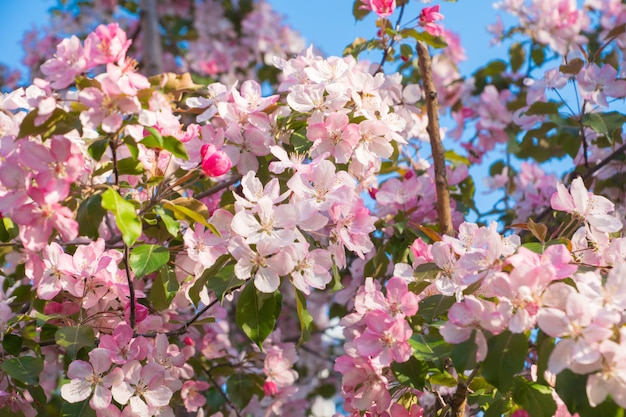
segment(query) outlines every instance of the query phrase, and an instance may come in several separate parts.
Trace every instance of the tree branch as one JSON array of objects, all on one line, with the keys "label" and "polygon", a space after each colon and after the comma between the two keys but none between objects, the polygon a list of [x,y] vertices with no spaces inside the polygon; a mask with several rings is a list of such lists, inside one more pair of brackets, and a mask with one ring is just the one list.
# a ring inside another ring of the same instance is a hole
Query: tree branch
[{"label": "tree branch", "polygon": [[237,175],[237,176],[218,184],[215,186],[195,195],[194,198],[198,200],[216,193],[223,189],[235,184],[236,183],[241,180],[241,176]]},{"label": "tree branch", "polygon": [[[389,45],[384,49],[382,58],[376,73],[383,72],[383,67],[395,42],[395,38],[391,37]],[[398,30],[403,16],[406,4],[407,3],[400,5],[400,10],[398,18],[395,26],[395,30]]]},{"label": "tree branch", "polygon": [[451,215],[450,200],[445,162],[445,150],[441,141],[438,115],[439,109],[438,98],[433,79],[432,72],[432,64],[430,54],[425,43],[418,41],[416,45],[419,67],[423,82],[424,94],[425,94],[428,120],[428,126],[427,130],[429,134],[432,150],[434,165],[436,192],[437,198],[436,205],[439,221],[440,230],[441,234],[452,235],[454,234]]},{"label": "tree branch", "polygon": [[143,35],[143,65],[145,75],[150,76],[163,73],[162,49],[157,10],[157,4],[156,0],[141,0],[141,23]]}]

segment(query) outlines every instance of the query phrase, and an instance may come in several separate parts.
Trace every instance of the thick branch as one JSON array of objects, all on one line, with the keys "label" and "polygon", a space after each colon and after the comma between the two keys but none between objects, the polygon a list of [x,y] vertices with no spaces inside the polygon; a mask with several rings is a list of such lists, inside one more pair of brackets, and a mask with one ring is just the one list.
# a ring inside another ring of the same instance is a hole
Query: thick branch
[{"label": "thick branch", "polygon": [[156,0],[141,0],[141,22],[143,37],[143,60],[144,74],[150,76],[163,73],[162,50],[157,10],[157,4]]},{"label": "thick branch", "polygon": [[436,204],[441,234],[452,235],[454,234],[451,215],[450,200],[445,162],[445,150],[441,141],[438,114],[439,109],[437,93],[434,84],[432,73],[432,66],[430,54],[425,43],[418,41],[416,47],[418,55],[419,67],[423,82],[423,86],[426,102],[428,121],[428,131],[430,139],[434,164],[435,179],[437,200]]}]

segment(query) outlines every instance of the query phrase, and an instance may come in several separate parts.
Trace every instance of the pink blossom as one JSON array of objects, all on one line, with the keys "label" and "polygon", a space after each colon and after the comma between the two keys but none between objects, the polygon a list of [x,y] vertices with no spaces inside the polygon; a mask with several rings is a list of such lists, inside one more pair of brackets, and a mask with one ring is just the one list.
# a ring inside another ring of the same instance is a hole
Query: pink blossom
[{"label": "pink blossom", "polygon": [[577,78],[581,96],[592,104],[598,104],[604,107],[609,107],[607,96],[611,97],[622,98],[626,96],[626,81],[618,78],[617,70],[611,65],[606,63],[600,68],[594,62],[592,64],[582,69]]},{"label": "pink blossom", "polygon": [[390,316],[385,312],[380,310],[374,310],[365,315],[366,330],[354,339],[354,345],[360,355],[369,356],[373,358],[377,358],[382,366],[389,366],[393,361],[398,362],[404,362],[409,359],[412,351],[410,346],[407,341],[412,336],[412,331],[404,317],[400,316],[394,318]]},{"label": "pink blossom", "polygon": [[434,22],[438,21],[443,19],[445,17],[439,12],[440,6],[436,5],[431,7],[425,7],[421,12],[419,16],[419,25],[425,28],[427,32],[434,36],[441,36],[443,33],[443,28],[435,23]]},{"label": "pink blossom", "polygon": [[185,405],[186,410],[189,412],[196,412],[200,408],[204,406],[206,402],[206,398],[204,392],[208,390],[210,386],[207,382],[203,381],[195,381],[191,380],[189,381],[185,381],[181,390],[181,397]]},{"label": "pink blossom", "polygon": [[149,410],[149,407],[163,407],[168,405],[173,394],[172,390],[164,384],[165,371],[163,367],[155,363],[149,363],[143,366],[137,361],[130,361],[123,366],[124,380],[114,386],[111,391],[115,401],[122,405],[130,404],[132,411],[141,415],[152,415]]},{"label": "pink blossom", "polygon": [[396,0],[360,0],[363,4],[359,7],[362,9],[371,10],[376,13],[379,17],[384,18],[390,16],[394,11],[396,7]]},{"label": "pink blossom", "polygon": [[52,81],[51,86],[58,89],[66,88],[74,82],[75,77],[87,69],[87,62],[85,58],[83,48],[80,40],[75,35],[60,42],[57,47],[55,56],[44,63],[41,67],[41,71]]},{"label": "pink blossom", "polygon": [[61,396],[67,401],[73,403],[79,402],[87,399],[94,392],[89,405],[94,409],[105,409],[110,405],[112,397],[110,387],[120,381],[122,377],[122,373],[120,369],[116,368],[108,374],[104,375],[109,369],[111,364],[109,351],[103,348],[96,348],[89,353],[90,362],[79,360],[72,362],[69,367],[67,374],[71,382],[61,387]]},{"label": "pink blossom", "polygon": [[126,33],[122,30],[117,23],[112,23],[108,25],[99,25],[94,31],[90,33],[85,41],[85,54],[90,66],[114,62],[123,61],[126,53],[132,41],[126,37]]},{"label": "pink blossom", "polygon": [[336,112],[328,115],[323,123],[317,123],[309,125],[307,132],[307,138],[315,143],[311,148],[311,155],[314,157],[322,154],[328,152],[334,157],[337,163],[347,163],[360,137],[358,124],[350,123],[347,115]]},{"label": "pink blossom", "polygon": [[550,201],[553,209],[570,213],[574,213],[589,223],[590,226],[601,232],[605,232],[609,233],[616,232],[622,229],[622,224],[620,220],[608,213],[614,211],[615,207],[611,201],[602,196],[595,195],[587,190],[582,179],[579,176],[572,181],[569,193],[563,184],[557,184],[557,192],[553,194]]},{"label": "pink blossom", "polygon": [[266,349],[266,355],[263,370],[267,377],[267,381],[274,383],[277,388],[284,388],[293,385],[298,377],[298,373],[292,368],[298,357],[293,343],[280,343],[282,344],[272,345]]},{"label": "pink blossom", "polygon": [[112,362],[116,364],[122,365],[132,360],[138,359],[139,360],[143,359],[147,353],[147,341],[142,337],[133,338],[134,333],[128,324],[121,322],[114,330],[112,335],[101,335],[99,347],[107,349],[110,353]]}]

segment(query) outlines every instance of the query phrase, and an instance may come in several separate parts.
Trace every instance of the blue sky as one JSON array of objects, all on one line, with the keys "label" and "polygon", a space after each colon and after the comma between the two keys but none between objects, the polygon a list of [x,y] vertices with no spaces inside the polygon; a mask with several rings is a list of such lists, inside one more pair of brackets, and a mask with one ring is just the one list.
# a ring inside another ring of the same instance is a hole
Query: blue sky
[{"label": "blue sky", "polygon": [[[373,18],[357,23],[352,16],[352,0],[269,0],[276,10],[285,16],[285,22],[300,31],[309,43],[313,43],[328,55],[341,55],[343,48],[358,36],[370,38],[375,30]],[[488,58],[504,54],[505,50],[501,47],[489,48],[490,37],[484,28],[495,21],[496,13],[490,0],[461,0],[457,3],[441,2],[441,11],[445,16],[443,23],[446,27],[460,33],[465,47],[468,51],[469,61],[461,68],[467,72],[478,66]],[[5,16],[4,22],[0,27],[0,62],[18,65],[22,55],[20,40],[24,31],[47,20],[47,9],[55,4],[55,0],[26,0],[18,1],[0,0],[0,15]],[[419,2],[412,1],[405,12],[406,20],[413,19],[424,5]]]}]

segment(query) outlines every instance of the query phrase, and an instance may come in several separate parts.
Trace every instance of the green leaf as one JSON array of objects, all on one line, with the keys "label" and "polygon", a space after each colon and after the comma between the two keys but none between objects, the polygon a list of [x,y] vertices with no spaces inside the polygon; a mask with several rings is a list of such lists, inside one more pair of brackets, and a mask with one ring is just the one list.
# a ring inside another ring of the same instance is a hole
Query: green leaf
[{"label": "green leaf", "polygon": [[484,417],[501,417],[507,408],[507,402],[504,398],[500,398],[490,404],[484,414]]},{"label": "green leaf", "polygon": [[121,232],[124,243],[128,246],[132,246],[142,233],[142,226],[141,222],[137,216],[134,205],[120,196],[119,193],[112,188],[108,188],[102,195],[102,207],[107,210],[109,210],[115,217],[116,223]]},{"label": "green leaf", "polygon": [[96,412],[90,407],[89,403],[90,399],[85,399],[87,400],[75,403],[63,402],[61,409],[61,417],[96,417]]},{"label": "green leaf", "polygon": [[304,294],[300,291],[296,289],[296,303],[298,316],[300,324],[300,329],[301,333],[299,341],[300,345],[310,339],[310,333],[311,325],[313,322],[313,318],[306,308],[306,299]]},{"label": "green leaf", "polygon": [[[216,271],[212,271],[212,268],[208,269],[202,275],[207,277],[206,286],[213,291],[218,299],[223,300],[224,296],[230,293],[234,289],[239,287],[245,283],[245,280],[241,280],[237,278],[234,272],[234,264],[229,264],[220,268]],[[224,259],[228,259],[226,256]]]},{"label": "green leaf", "polygon": [[419,32],[415,29],[405,29],[400,32],[400,35],[404,38],[410,37],[415,39],[417,41],[421,41],[429,45],[434,48],[438,49],[443,48],[448,46],[446,41],[442,37],[438,36],[434,36],[426,31],[422,32]]},{"label": "green leaf", "polygon": [[159,245],[141,245],[132,249],[129,259],[129,264],[138,279],[139,278],[156,271],[166,264],[169,261],[170,253],[168,249]]},{"label": "green leaf", "polygon": [[450,356],[453,346],[444,341],[442,337],[435,331],[431,331],[428,335],[414,335],[409,341],[414,351],[414,356],[418,359],[433,364],[443,370],[445,360]]},{"label": "green leaf", "polygon": [[140,143],[148,148],[168,150],[176,157],[187,160],[188,158],[184,145],[180,140],[172,136],[163,136],[155,128],[146,128],[150,131],[151,135],[147,136],[138,143]]},{"label": "green leaf", "polygon": [[617,129],[621,130],[626,118],[623,114],[613,111],[614,112],[602,113],[586,113],[583,117],[583,124],[590,127],[595,131],[610,138],[613,132]]},{"label": "green leaf", "polygon": [[295,132],[291,135],[290,141],[292,145],[295,152],[299,154],[303,154],[307,153],[314,143],[306,137],[305,133],[305,129],[302,129]]},{"label": "green leaf", "polygon": [[360,21],[364,19],[365,17],[371,13],[371,10],[364,8],[360,7],[364,5],[363,4],[361,0],[355,0],[353,6],[353,12],[352,10],[353,16],[354,16],[356,21]]},{"label": "green leaf", "polygon": [[438,295],[434,295],[424,299],[419,303],[419,307],[418,314],[428,323],[432,323],[438,316],[446,313],[455,302],[455,297],[449,296]]},{"label": "green leaf", "polygon": [[332,270],[332,274],[331,293],[332,293],[336,292],[344,288],[342,283],[341,281],[341,277],[339,271],[339,269],[335,263],[333,261]]},{"label": "green leaf", "polygon": [[174,237],[177,237],[180,231],[180,222],[174,219],[174,214],[171,210],[167,210],[160,206],[155,206],[154,211],[159,217],[162,221],[166,228],[169,234]]},{"label": "green leaf", "polygon": [[476,330],[472,332],[471,338],[461,343],[454,345],[451,352],[452,364],[459,374],[466,370],[472,369],[476,367],[476,360],[477,346],[475,342],[475,336],[476,332],[481,330]]},{"label": "green leaf", "polygon": [[545,59],[545,52],[544,47],[538,44],[534,43],[533,43],[531,52],[531,56],[533,60],[533,61],[537,66],[541,66],[544,63]]},{"label": "green leaf", "polygon": [[511,68],[513,72],[517,72],[521,68],[524,63],[526,59],[526,52],[523,46],[519,41],[511,46],[509,52]]},{"label": "green leaf", "polygon": [[486,358],[481,365],[484,378],[491,384],[503,392],[506,392],[513,383],[513,377],[523,369],[525,360],[528,352],[528,340],[525,334],[514,334],[507,330],[496,336],[488,340],[488,353]]},{"label": "green leaf", "polygon": [[131,157],[127,158],[123,158],[117,162],[118,171],[118,175],[140,175],[145,172],[145,168],[142,162],[134,158]]},{"label": "green leaf", "polygon": [[19,233],[18,227],[14,224],[12,220],[7,217],[3,217],[5,218],[0,219],[0,241],[4,242],[8,242],[16,237]]},{"label": "green leaf", "polygon": [[86,236],[95,239],[99,236],[98,229],[103,219],[106,214],[106,210],[102,206],[102,194],[95,194],[84,200],[80,205],[77,212],[77,221],[79,225],[79,236]]},{"label": "green leaf", "polygon": [[537,417],[552,417],[556,410],[556,404],[552,396],[550,387],[529,381],[525,378],[519,376],[514,379],[513,400],[525,410],[530,416]]},{"label": "green leaf", "polygon": [[19,356],[23,343],[23,339],[21,336],[13,334],[5,334],[2,342],[2,346],[5,351],[10,354],[14,356]]},{"label": "green leaf", "polygon": [[163,207],[173,212],[176,219],[189,221],[193,223],[199,223],[210,229],[210,231],[220,237],[219,231],[211,224],[206,219],[210,217],[208,209],[205,205],[196,199],[183,197],[170,201],[163,201]]},{"label": "green leaf", "polygon": [[429,376],[429,380],[431,384],[441,385],[448,387],[455,387],[458,382],[451,374],[446,371],[442,371],[436,370],[433,374]]},{"label": "green leaf", "polygon": [[624,409],[617,406],[612,400],[608,399],[595,407],[591,407],[587,399],[586,388],[588,375],[579,375],[574,373],[567,368],[558,374],[556,378],[555,390],[559,396],[567,406],[568,409],[571,414],[577,413],[582,417],[624,417]]},{"label": "green leaf", "polygon": [[401,55],[404,60],[409,60],[413,55],[413,48],[410,46],[406,44],[401,44],[400,47]]},{"label": "green leaf", "polygon": [[258,395],[259,399],[263,397],[262,387],[264,383],[262,377],[258,375],[235,373],[229,377],[226,383],[227,397],[241,409],[246,407],[254,395]]},{"label": "green leaf", "polygon": [[99,161],[109,145],[110,140],[109,137],[107,137],[100,139],[96,140],[89,145],[88,150],[89,155],[96,161]]},{"label": "green leaf", "polygon": [[44,362],[42,357],[21,356],[19,357],[6,359],[2,364],[2,370],[8,375],[15,379],[28,385],[39,385],[39,376],[43,370]]},{"label": "green leaf", "polygon": [[577,75],[583,67],[584,67],[585,63],[582,59],[578,58],[575,58],[571,60],[566,64],[560,66],[559,69],[560,72],[566,74]]},{"label": "green leaf", "polygon": [[172,269],[167,266],[160,268],[159,272],[153,282],[149,295],[152,306],[158,311],[166,310],[170,305],[180,286],[177,279],[176,275]]},{"label": "green leaf", "polygon": [[419,360],[413,356],[407,361],[403,363],[392,362],[391,368],[396,378],[400,384],[417,389],[422,390],[426,382],[426,378],[428,377],[428,370],[429,368],[426,362]]},{"label": "green leaf", "polygon": [[263,342],[274,329],[280,311],[282,300],[281,292],[277,291],[271,294],[259,293],[254,285],[251,281],[242,291],[237,305],[236,314],[236,322],[246,335],[261,348]]},{"label": "green leaf", "polygon": [[554,102],[544,102],[536,101],[531,105],[525,113],[527,115],[539,115],[558,114],[559,110],[558,109],[558,104]]},{"label": "green leaf", "polygon": [[63,327],[58,329],[55,334],[55,340],[58,346],[65,348],[67,354],[72,360],[76,359],[77,353],[81,348],[93,346],[95,341],[93,328],[89,326],[74,326],[70,327]]},{"label": "green leaf", "polygon": [[27,114],[20,125],[20,129],[18,134],[18,138],[22,138],[28,136],[34,136],[41,135],[44,139],[49,137],[54,134],[65,134],[76,128],[73,122],[77,120],[60,108],[56,108],[44,122],[38,125],[34,125],[38,116],[38,110],[34,110]]}]

